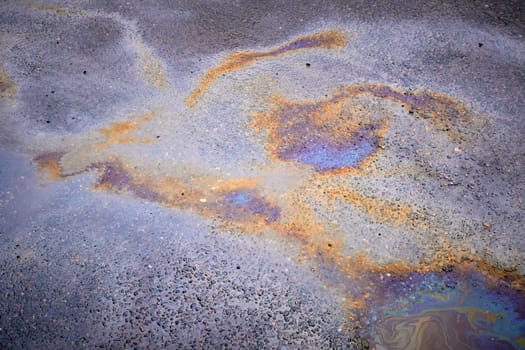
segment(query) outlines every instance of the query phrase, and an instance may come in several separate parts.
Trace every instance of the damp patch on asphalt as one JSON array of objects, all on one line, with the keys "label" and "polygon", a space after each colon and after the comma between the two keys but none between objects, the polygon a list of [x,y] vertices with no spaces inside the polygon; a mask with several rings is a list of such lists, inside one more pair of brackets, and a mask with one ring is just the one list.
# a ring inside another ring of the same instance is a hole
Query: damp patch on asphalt
[{"label": "damp patch on asphalt", "polygon": [[[325,71],[359,67],[348,59],[356,55],[355,47],[365,34],[354,27],[334,26],[305,31],[269,46],[228,51],[209,58],[209,65],[197,76],[178,86],[165,60],[140,35],[135,23],[117,14],[32,4],[33,10],[52,15],[115,21],[125,35],[117,41],[127,49],[138,91],[147,91],[137,104],[113,115],[109,114],[76,133],[59,132],[39,133],[24,147],[43,181],[64,182],[88,179],[97,193],[144,202],[180,214],[194,215],[205,223],[213,222],[222,232],[235,232],[265,239],[274,234],[280,241],[297,249],[289,251],[289,258],[308,266],[321,284],[345,297],[341,305],[356,334],[375,349],[461,348],[518,349],[525,347],[525,278],[519,250],[508,254],[492,254],[492,243],[499,238],[503,229],[518,232],[520,213],[518,198],[521,184],[511,184],[516,194],[497,193],[491,196],[482,178],[512,179],[520,166],[495,165],[505,176],[487,172],[492,169],[483,159],[483,152],[499,144],[495,132],[516,131],[466,99],[420,83],[416,88],[394,84],[390,79],[326,78]],[[5,74],[0,66],[0,98],[16,100],[17,90],[26,88]],[[519,218],[505,223],[498,208],[509,208],[505,215]]]}]

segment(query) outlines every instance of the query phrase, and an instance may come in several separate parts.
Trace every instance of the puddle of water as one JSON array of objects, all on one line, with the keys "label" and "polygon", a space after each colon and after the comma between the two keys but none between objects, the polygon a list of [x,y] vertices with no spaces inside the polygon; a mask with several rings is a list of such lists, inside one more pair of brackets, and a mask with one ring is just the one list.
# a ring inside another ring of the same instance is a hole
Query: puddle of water
[{"label": "puddle of water", "polygon": [[525,345],[525,299],[523,294],[514,290],[504,283],[493,285],[479,272],[444,273],[412,274],[400,279],[395,278],[383,284],[381,300],[376,306],[372,304],[377,301],[371,299],[367,301],[371,306],[366,317],[369,324],[367,335],[377,349],[522,349]]}]

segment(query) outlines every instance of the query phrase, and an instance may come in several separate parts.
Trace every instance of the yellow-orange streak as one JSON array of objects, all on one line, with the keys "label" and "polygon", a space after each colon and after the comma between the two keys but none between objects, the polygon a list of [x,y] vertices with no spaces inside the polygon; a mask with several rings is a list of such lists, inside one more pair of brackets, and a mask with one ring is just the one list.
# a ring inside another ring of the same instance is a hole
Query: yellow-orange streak
[{"label": "yellow-orange streak", "polygon": [[166,90],[169,86],[164,66],[161,61],[157,58],[151,49],[145,44],[140,36],[136,35],[131,35],[130,41],[137,51],[141,64],[141,70],[146,81],[157,88],[161,90]]},{"label": "yellow-orange streak", "polygon": [[369,197],[347,188],[348,189],[328,189],[326,193],[336,198],[339,198],[359,208],[378,221],[386,223],[424,229],[428,229],[428,225],[424,221],[416,219],[419,213],[411,206],[406,204],[390,203],[383,199],[377,199]]},{"label": "yellow-orange streak", "polygon": [[98,131],[107,137],[105,141],[94,146],[96,151],[101,151],[109,148],[110,146],[120,144],[128,144],[141,142],[144,143],[149,143],[153,141],[150,139],[140,139],[135,137],[130,134],[137,130],[141,124],[151,120],[154,116],[154,112],[150,112],[132,121],[129,121],[112,123],[108,128],[100,128]]},{"label": "yellow-orange streak", "polygon": [[[273,57],[285,56],[294,52],[302,50],[315,48],[334,49],[343,48],[347,43],[347,37],[339,31],[335,30],[330,30],[320,33],[299,37],[288,44],[283,45],[278,48],[267,51],[258,52],[256,51],[244,51],[231,53],[220,65],[211,69],[203,75],[199,83],[197,88],[192,91],[185,101],[185,104],[189,107],[193,107],[201,96],[220,75],[240,70],[252,64],[257,61]],[[301,41],[311,41],[313,44],[309,46],[294,48],[288,46]]]}]

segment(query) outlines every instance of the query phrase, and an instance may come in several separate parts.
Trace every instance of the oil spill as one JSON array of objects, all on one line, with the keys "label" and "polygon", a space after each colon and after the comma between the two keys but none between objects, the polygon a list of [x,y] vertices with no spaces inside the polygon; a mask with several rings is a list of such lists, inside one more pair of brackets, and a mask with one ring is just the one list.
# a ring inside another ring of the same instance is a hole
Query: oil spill
[{"label": "oil spill", "polygon": [[48,174],[50,178],[55,179],[66,178],[88,172],[96,172],[98,177],[95,189],[131,195],[137,198],[160,204],[166,207],[187,210],[209,218],[220,219],[225,226],[241,229],[248,232],[258,232],[278,221],[281,216],[280,208],[269,201],[258,192],[255,185],[258,181],[251,179],[244,179],[228,181],[203,177],[189,181],[168,176],[157,176],[137,173],[134,167],[121,161],[115,157],[111,157],[106,161],[89,164],[83,169],[74,173],[64,173],[60,164],[64,153],[53,152],[42,154],[34,158],[40,169]]},{"label": "oil spill", "polygon": [[[330,231],[321,223],[316,224],[305,206],[301,211],[305,215],[301,218],[295,217],[291,224],[281,228],[286,232],[280,234],[286,238],[300,243],[306,260],[313,262],[320,278],[333,288],[338,288],[345,297],[349,318],[360,326],[355,331],[377,349],[411,349],[432,348],[435,342],[438,349],[501,349],[519,349],[523,347],[523,330],[525,326],[525,278],[519,274],[494,267],[473,254],[452,248],[445,242],[435,249],[435,255],[417,264],[410,264],[401,260],[379,263],[360,253],[348,254],[345,244],[338,234]],[[414,209],[409,206],[382,206],[381,200],[338,189],[336,196],[347,195],[347,199],[372,215],[395,225],[410,225],[425,229],[426,220],[411,219]],[[422,323],[427,322],[423,327],[413,327],[415,321]]]},{"label": "oil spill", "polygon": [[505,285],[488,285],[485,277],[474,271],[447,272],[422,274],[413,273],[402,279],[385,278],[381,302],[375,307],[370,299],[367,318],[372,325],[369,335],[376,344],[376,349],[521,349],[525,344],[525,299],[523,295]]},{"label": "oil spill", "polygon": [[274,97],[271,102],[271,113],[255,113],[252,127],[259,131],[267,130],[269,141],[266,146],[268,152],[275,158],[282,161],[290,161],[310,165],[318,172],[323,173],[345,169],[357,169],[363,161],[373,154],[378,148],[380,140],[386,129],[387,122],[386,118],[378,119],[368,115],[359,115],[353,113],[349,98],[343,98],[339,97],[325,101],[297,103],[287,101],[279,97]]},{"label": "oil spill", "polygon": [[[226,227],[253,233],[272,230],[284,238],[300,245],[305,258],[316,265],[322,279],[346,295],[349,318],[361,326],[357,332],[378,348],[421,348],[433,343],[456,348],[474,349],[480,344],[485,348],[500,348],[519,349],[523,341],[519,335],[525,325],[525,301],[523,276],[497,269],[476,258],[457,251],[444,251],[432,260],[414,266],[401,261],[377,263],[360,254],[347,255],[344,243],[338,235],[330,232],[322,223],[316,221],[307,205],[295,206],[295,212],[285,211],[275,202],[259,193],[257,179],[238,179],[228,180],[192,175],[189,180],[144,172],[111,156],[106,162],[89,164],[82,172],[98,172],[97,189],[129,195],[168,207],[193,212],[204,217],[218,220]],[[34,158],[42,170],[46,170],[55,178],[73,176],[62,173],[60,165],[61,153],[48,153]]]},{"label": "oil spill", "polygon": [[347,39],[345,35],[339,31],[335,30],[332,30],[299,37],[289,43],[274,49],[267,51],[244,51],[231,53],[224,61],[204,74],[199,83],[197,88],[192,91],[185,101],[185,103],[188,107],[192,107],[197,103],[199,99],[219,76],[242,69],[260,60],[287,55],[301,50],[317,48],[328,49],[336,49],[343,48],[347,43]]},{"label": "oil spill", "polygon": [[426,265],[412,266],[400,261],[383,264],[374,263],[364,255],[359,254],[353,257],[319,253],[316,258],[321,275],[341,290],[346,297],[349,317],[357,324],[356,332],[370,343],[374,349],[522,349],[525,341],[525,295],[523,287],[523,277],[490,267],[478,259],[458,258],[454,262],[438,259]]},{"label": "oil spill", "polygon": [[243,179],[226,182],[220,179],[211,179],[204,177],[190,181],[180,179],[167,176],[154,177],[137,174],[129,167],[114,159],[108,162],[91,166],[88,170],[94,169],[101,172],[96,188],[101,189],[129,193],[139,198],[158,203],[166,207],[187,210],[209,218],[220,220],[224,226],[241,229],[248,232],[258,232],[280,219],[280,209],[258,193],[254,185],[256,181]]},{"label": "oil spill", "polygon": [[[362,194],[349,182],[327,181],[349,172],[357,176],[364,176],[366,164],[382,149],[381,145],[394,121],[388,109],[367,108],[371,101],[379,105],[390,103],[402,105],[409,111],[408,118],[424,118],[434,130],[462,143],[467,135],[464,128],[474,122],[471,113],[459,102],[447,96],[429,91],[410,92],[380,84],[362,84],[337,88],[325,100],[293,102],[279,96],[272,97],[267,112],[254,113],[250,127],[267,135],[266,149],[272,160],[280,162],[280,169],[296,169],[298,165],[312,168],[302,186],[295,187],[288,192],[268,194],[259,178],[228,179],[210,175],[175,171],[161,172],[143,165],[137,156],[126,157],[127,146],[152,142],[141,126],[154,118],[154,112],[98,129],[91,137],[80,137],[75,144],[80,147],[69,151],[42,153],[34,158],[40,169],[55,180],[89,172],[97,173],[95,189],[131,196],[167,207],[196,214],[224,227],[254,234],[270,231],[301,248],[301,258],[312,264],[322,280],[346,296],[349,317],[362,327],[357,331],[377,349],[394,348],[430,348],[434,345],[444,348],[523,348],[525,291],[524,276],[491,266],[472,253],[450,248],[446,242],[432,243],[433,256],[412,264],[398,260],[379,262],[352,250],[351,231],[355,228],[329,223],[320,216],[312,202],[322,203],[330,213],[332,203],[341,201],[360,209],[377,222],[407,229],[407,234],[429,230],[428,213],[411,204]],[[280,56],[309,48],[340,48],[346,44],[346,38],[336,30],[299,38],[271,51],[234,53],[221,64],[205,74],[197,89],[192,92],[186,101],[189,106],[193,105],[219,75],[241,69],[261,59]]]},{"label": "oil spill", "polygon": [[343,87],[334,91],[329,98],[317,101],[291,102],[279,96],[272,97],[269,102],[270,113],[255,113],[252,127],[261,132],[266,131],[268,135],[267,151],[276,159],[283,161],[290,161],[310,165],[319,173],[336,174],[342,171],[357,170],[381,148],[381,142],[387,131],[391,116],[384,112],[373,115],[365,110],[356,107],[361,99],[366,96],[379,100],[390,100],[424,117],[435,129],[460,142],[466,133],[461,130],[472,124],[472,119],[467,109],[460,103],[447,96],[431,92],[422,92],[411,93],[380,84],[363,84]]}]

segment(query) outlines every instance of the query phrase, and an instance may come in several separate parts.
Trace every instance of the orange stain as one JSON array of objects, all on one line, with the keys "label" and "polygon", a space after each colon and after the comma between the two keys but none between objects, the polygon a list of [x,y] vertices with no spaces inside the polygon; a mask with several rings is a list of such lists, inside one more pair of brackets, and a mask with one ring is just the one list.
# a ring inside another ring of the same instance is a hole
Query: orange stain
[{"label": "orange stain", "polygon": [[459,271],[465,273],[478,271],[482,273],[487,279],[491,283],[495,286],[502,280],[509,281],[513,289],[520,291],[525,291],[525,277],[514,271],[506,271],[486,262],[475,255],[456,250],[449,250],[443,247],[440,254],[425,262],[415,264],[411,264],[401,260],[397,260],[383,263],[379,263],[372,260],[364,254],[360,253],[345,257],[339,256],[334,256],[334,264],[351,279],[358,278],[367,274],[395,274],[399,276],[403,276],[412,273],[421,273],[438,272],[442,271],[444,267],[450,266]]},{"label": "orange stain", "polygon": [[[223,179],[206,176],[193,176],[188,179],[156,174],[149,171],[139,170],[113,157],[104,162],[85,164],[84,171],[96,171],[100,174],[96,189],[128,194],[170,208],[189,211],[214,220],[226,227],[253,234],[269,230],[302,248],[302,255],[323,269],[336,271],[346,283],[355,284],[348,292],[348,304],[350,308],[365,309],[372,300],[380,299],[382,291],[375,277],[390,274],[403,275],[441,271],[445,265],[465,271],[480,271],[496,284],[501,279],[508,281],[515,290],[525,290],[524,277],[515,272],[508,272],[481,259],[473,253],[452,248],[444,238],[433,246],[434,256],[414,264],[399,260],[378,263],[365,254],[351,253],[341,232],[318,220],[315,212],[299,192],[283,194],[279,200],[262,195],[259,186],[260,179]],[[360,172],[380,149],[380,141],[386,136],[392,119],[387,113],[375,114],[366,109],[357,108],[363,98],[384,99],[404,106],[425,117],[434,128],[448,133],[455,132],[449,125],[462,125],[470,116],[463,106],[447,96],[428,92],[411,93],[379,84],[363,84],[339,88],[329,98],[319,101],[292,102],[278,96],[271,98],[268,113],[255,113],[251,125],[256,131],[268,133],[266,148],[271,157],[280,161],[305,163],[317,166],[314,161],[308,163],[310,155],[316,161],[315,154],[306,152],[305,158],[301,153],[312,144],[321,150],[331,147],[337,151],[345,147],[355,151],[358,156],[349,159],[347,163],[330,163],[326,166],[318,166],[316,176],[330,176],[346,172]],[[219,66],[206,73],[198,87],[187,99],[186,104],[194,105],[202,94],[219,75],[241,69],[261,59],[283,55],[307,48],[338,48],[346,45],[346,38],[336,30],[299,38],[284,46],[265,52],[235,52]],[[384,223],[428,230],[429,226],[422,213],[410,205],[390,202],[384,199],[366,196],[350,188],[342,189],[321,185],[312,190],[314,198],[328,195],[332,199],[342,200],[359,208],[376,220]],[[151,112],[134,120],[114,123],[98,130],[106,139],[95,145],[95,151],[105,150],[113,145],[150,141],[133,136],[142,124],[150,121],[155,115]],[[51,153],[34,158],[41,168],[56,180],[64,176],[60,164],[62,154]],[[373,283],[367,284],[371,275]]]},{"label": "orange stain", "polygon": [[359,208],[378,221],[399,226],[399,225],[422,229],[428,229],[429,225],[420,218],[421,216],[425,216],[423,212],[419,212],[409,205],[390,202],[380,198],[372,198],[359,193],[351,189],[329,189],[325,192],[332,197],[341,199]]},{"label": "orange stain", "polygon": [[108,149],[111,145],[139,143],[150,143],[154,140],[147,138],[143,139],[132,136],[131,134],[137,130],[141,124],[150,121],[155,117],[153,111],[130,121],[112,123],[108,128],[100,128],[98,131],[106,137],[105,141],[95,145],[95,150],[100,151]]},{"label": "orange stain", "polygon": [[50,5],[42,4],[37,1],[31,0],[28,1],[28,3],[31,7],[32,8],[36,10],[53,12],[58,15],[77,15],[85,13],[85,11],[69,8],[56,5]]},{"label": "orange stain", "polygon": [[51,152],[49,153],[45,153],[33,158],[33,159],[37,164],[40,171],[46,173],[49,178],[53,180],[57,180],[62,179],[63,175],[62,169],[60,165],[60,160],[63,154],[58,152]]},{"label": "orange stain", "polygon": [[231,53],[222,63],[206,72],[200,81],[197,88],[192,91],[185,101],[185,104],[189,107],[193,107],[216,79],[221,75],[240,70],[260,60],[288,55],[301,50],[317,48],[330,49],[340,49],[347,45],[347,37],[339,31],[335,30],[330,30],[323,32],[299,37],[289,43],[267,51],[244,51]]}]

